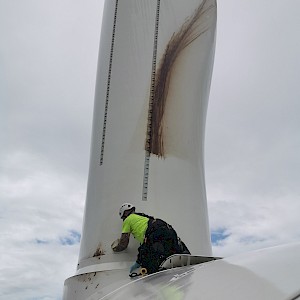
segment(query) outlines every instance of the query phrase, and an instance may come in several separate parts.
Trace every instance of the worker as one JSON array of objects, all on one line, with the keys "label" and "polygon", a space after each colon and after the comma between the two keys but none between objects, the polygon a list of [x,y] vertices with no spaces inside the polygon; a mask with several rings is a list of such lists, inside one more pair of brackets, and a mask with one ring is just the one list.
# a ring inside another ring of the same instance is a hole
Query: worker
[{"label": "worker", "polygon": [[161,263],[169,256],[175,254],[190,254],[189,250],[183,242],[178,237],[176,232],[172,227],[164,221],[142,213],[136,213],[133,205],[129,203],[125,203],[120,207],[119,214],[123,222],[121,237],[112,244],[112,248],[114,252],[119,252],[126,249],[129,243],[130,235],[131,234],[140,242],[140,246],[138,249],[138,255],[135,264],[131,267],[130,272],[137,268],[142,267],[147,269],[148,274],[157,272]]}]

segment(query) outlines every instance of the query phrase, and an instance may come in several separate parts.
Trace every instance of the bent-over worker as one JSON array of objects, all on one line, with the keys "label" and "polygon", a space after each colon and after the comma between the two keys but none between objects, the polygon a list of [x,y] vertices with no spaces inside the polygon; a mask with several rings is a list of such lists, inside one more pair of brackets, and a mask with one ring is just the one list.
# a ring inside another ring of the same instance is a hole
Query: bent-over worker
[{"label": "bent-over worker", "polygon": [[189,250],[183,242],[178,237],[176,232],[171,225],[168,224],[164,221],[142,213],[136,213],[133,205],[129,203],[123,203],[119,211],[119,215],[123,221],[122,232],[120,239],[119,239],[112,244],[112,248],[114,252],[119,252],[125,250],[129,244],[130,234],[132,234],[141,244],[139,248],[136,263],[131,267],[130,272],[139,267],[146,268],[149,274],[158,271],[160,264],[169,256],[175,254],[190,254]]}]

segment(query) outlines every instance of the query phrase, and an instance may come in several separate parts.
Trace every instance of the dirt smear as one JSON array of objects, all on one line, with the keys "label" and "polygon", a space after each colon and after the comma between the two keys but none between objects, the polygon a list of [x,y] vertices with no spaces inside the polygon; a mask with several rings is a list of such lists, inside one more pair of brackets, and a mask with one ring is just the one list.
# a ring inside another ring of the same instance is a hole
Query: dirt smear
[{"label": "dirt smear", "polygon": [[99,257],[106,254],[105,253],[105,252],[101,244],[100,243],[96,250],[93,256],[94,257]]}]

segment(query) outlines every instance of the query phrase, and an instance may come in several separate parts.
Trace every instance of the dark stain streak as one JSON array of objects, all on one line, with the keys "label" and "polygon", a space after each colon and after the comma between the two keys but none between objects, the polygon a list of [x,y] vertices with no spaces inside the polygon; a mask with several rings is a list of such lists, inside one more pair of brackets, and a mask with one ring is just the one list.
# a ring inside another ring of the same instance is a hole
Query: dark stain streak
[{"label": "dark stain streak", "polygon": [[172,71],[174,68],[176,61],[185,48],[189,46],[194,41],[209,29],[209,26],[206,21],[210,10],[215,7],[211,0],[204,0],[196,10],[193,15],[186,20],[178,32],[173,34],[168,44],[167,45],[159,67],[155,77],[155,81],[154,94],[152,106],[150,129],[148,128],[150,138],[146,143],[145,147],[147,151],[158,156],[160,158],[165,158],[164,143],[164,114],[168,96],[169,86],[172,76]]}]

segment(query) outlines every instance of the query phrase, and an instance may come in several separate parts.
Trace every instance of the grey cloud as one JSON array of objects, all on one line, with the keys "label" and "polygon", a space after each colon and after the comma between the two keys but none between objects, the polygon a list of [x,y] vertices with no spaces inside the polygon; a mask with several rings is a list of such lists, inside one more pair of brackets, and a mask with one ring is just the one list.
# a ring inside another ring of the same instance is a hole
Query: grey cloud
[{"label": "grey cloud", "polygon": [[[100,34],[102,1],[73,1],[5,0],[0,2],[0,99],[1,103],[0,192],[1,203],[0,212],[1,237],[0,248],[0,262],[4,271],[0,281],[0,295],[6,299],[33,298],[58,299],[62,294],[63,281],[68,277],[74,275],[78,257],[78,240],[81,229],[88,168],[91,124],[99,38]],[[299,95],[300,46],[298,35],[300,2],[292,1],[244,1],[228,0],[218,2],[218,30],[216,56],[206,127],[206,179],[210,222],[212,231],[218,242],[213,244],[214,255],[224,256],[287,242],[299,240],[299,166]]]}]

